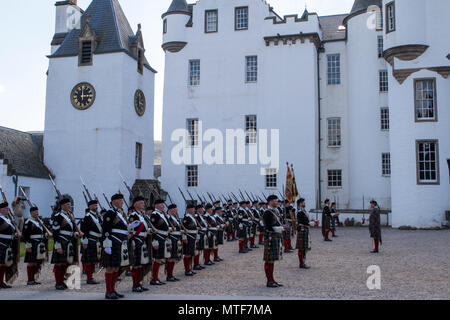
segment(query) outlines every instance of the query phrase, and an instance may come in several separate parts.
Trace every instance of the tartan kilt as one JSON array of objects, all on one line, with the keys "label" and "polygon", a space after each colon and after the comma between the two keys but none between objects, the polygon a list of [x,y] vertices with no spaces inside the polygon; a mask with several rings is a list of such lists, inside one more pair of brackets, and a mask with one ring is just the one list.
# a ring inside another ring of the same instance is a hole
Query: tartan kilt
[{"label": "tartan kilt", "polygon": [[174,236],[178,239],[176,240],[172,238],[171,240],[172,244],[171,257],[171,259],[174,259],[178,261],[181,260],[183,254],[182,251],[183,246],[181,240],[181,236]]},{"label": "tartan kilt", "polygon": [[212,232],[210,231],[206,233],[209,236],[205,236],[205,248],[208,249],[213,249],[215,246],[216,239],[217,235],[216,232]]},{"label": "tartan kilt", "polygon": [[224,231],[222,230],[218,230],[217,235],[216,242],[216,246],[219,245],[223,245],[224,243]]},{"label": "tartan kilt", "polygon": [[305,252],[309,250],[309,229],[305,228],[301,228],[299,232],[298,230],[297,236],[297,240],[296,249]]},{"label": "tartan kilt", "polygon": [[200,251],[205,249],[205,234],[200,233],[198,234],[199,238],[199,239],[196,244],[196,250]]},{"label": "tartan kilt", "polygon": [[164,238],[160,236],[154,235],[153,241],[158,241],[158,247],[157,251],[154,247],[152,248],[153,258],[159,260],[165,259],[166,242],[166,238]]},{"label": "tartan kilt", "polygon": [[144,240],[140,238],[135,238],[137,239],[134,239],[133,262],[132,264],[133,266],[134,267],[138,267],[142,265],[141,262]]},{"label": "tartan kilt", "polygon": [[277,261],[282,259],[281,241],[282,237],[281,234],[273,232],[268,232],[266,231],[264,235],[264,255],[263,260],[267,262]]},{"label": "tartan kilt", "polygon": [[244,224],[243,227],[243,229],[240,229],[238,226],[237,233],[237,237],[240,238],[248,238],[248,226]]},{"label": "tartan kilt", "polygon": [[109,255],[104,252],[102,253],[103,259],[102,264],[104,268],[116,268],[121,267],[122,257],[122,242],[117,240],[114,237],[112,240],[111,255]]},{"label": "tartan kilt", "polygon": [[61,248],[64,252],[62,254],[58,254],[56,249],[53,249],[52,257],[51,260],[51,264],[68,264],[68,254],[74,257],[75,257],[75,253],[73,249],[70,253],[69,250],[69,244],[71,244],[71,241],[67,241],[66,239],[61,237],[61,240],[58,242],[61,244]]},{"label": "tartan kilt", "polygon": [[[46,259],[37,259],[38,247],[41,242],[36,241],[32,241],[32,249],[31,247],[32,252],[30,252],[26,251],[24,261],[24,263],[41,263]],[[2,261],[1,258],[0,261]]]},{"label": "tartan kilt", "polygon": [[96,263],[100,262],[101,257],[99,260],[97,253],[97,243],[100,241],[95,241],[91,239],[90,238],[87,245],[87,249],[82,249],[82,255],[81,260],[82,262],[91,264],[92,263]]},{"label": "tartan kilt", "polygon": [[335,229],[336,227],[336,218],[332,217],[331,216],[330,222],[331,220],[331,226],[330,224],[331,229]]},{"label": "tartan kilt", "polygon": [[288,230],[284,229],[282,235],[283,233],[283,239],[291,239],[292,227],[290,223],[288,223],[284,226],[282,227],[287,227],[288,225],[289,229]]},{"label": "tartan kilt", "polygon": [[192,238],[188,236],[187,239],[187,243],[185,240],[183,243],[183,254],[187,256],[194,256],[195,254],[196,246],[196,242],[195,237],[193,240]]},{"label": "tartan kilt", "polygon": [[250,228],[250,231],[251,235],[256,235],[257,231],[257,223],[255,222],[253,222]]},{"label": "tartan kilt", "polygon": [[231,233],[233,232],[233,222],[228,222],[229,224],[230,225],[226,226],[225,231]]},{"label": "tartan kilt", "polygon": [[1,265],[5,264],[6,258],[6,253],[9,248],[12,248],[11,243],[12,245],[12,241],[10,240],[3,239],[1,240],[0,241],[0,265]]}]

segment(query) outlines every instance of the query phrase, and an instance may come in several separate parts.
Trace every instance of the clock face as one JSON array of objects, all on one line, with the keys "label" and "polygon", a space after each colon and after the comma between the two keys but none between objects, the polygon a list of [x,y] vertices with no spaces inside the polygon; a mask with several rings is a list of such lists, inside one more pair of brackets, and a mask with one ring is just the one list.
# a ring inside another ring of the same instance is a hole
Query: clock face
[{"label": "clock face", "polygon": [[140,90],[139,89],[135,91],[134,104],[136,113],[140,116],[143,116],[145,112],[146,106],[146,102],[144,93]]},{"label": "clock face", "polygon": [[81,110],[85,110],[92,106],[95,100],[96,93],[94,88],[91,84],[87,83],[78,83],[73,89],[71,95],[71,101],[73,106],[77,109]]}]

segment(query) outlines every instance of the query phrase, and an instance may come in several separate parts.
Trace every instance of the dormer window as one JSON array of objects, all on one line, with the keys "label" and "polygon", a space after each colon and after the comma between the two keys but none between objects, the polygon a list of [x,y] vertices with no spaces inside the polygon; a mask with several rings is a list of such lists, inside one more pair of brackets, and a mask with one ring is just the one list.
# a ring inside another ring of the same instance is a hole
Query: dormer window
[{"label": "dormer window", "polygon": [[96,42],[96,36],[95,31],[91,28],[90,23],[90,16],[86,16],[86,22],[78,39],[79,43],[79,48],[78,52],[79,60],[79,66],[91,66],[93,63],[93,55],[95,50]]},{"label": "dormer window", "polygon": [[92,63],[92,41],[88,40],[89,41],[82,41],[81,45],[81,49],[80,64],[85,65],[91,65]]}]

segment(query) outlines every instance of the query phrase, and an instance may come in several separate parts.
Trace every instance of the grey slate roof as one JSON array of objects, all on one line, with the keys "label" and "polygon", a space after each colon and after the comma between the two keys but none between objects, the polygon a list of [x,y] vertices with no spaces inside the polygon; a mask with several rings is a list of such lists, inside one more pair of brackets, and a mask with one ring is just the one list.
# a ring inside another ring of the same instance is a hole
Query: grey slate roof
[{"label": "grey slate roof", "polygon": [[329,41],[346,40],[346,34],[345,30],[341,31],[338,30],[338,27],[343,24],[343,19],[349,15],[346,14],[339,14],[341,15],[336,15],[319,17],[319,22],[322,29],[322,41]]},{"label": "grey slate roof", "polygon": [[355,0],[354,4],[350,13],[351,14],[358,13],[356,12],[367,10],[369,6],[374,5],[376,5],[380,7],[382,6],[382,0]]},{"label": "grey slate roof", "polygon": [[15,175],[48,179],[49,171],[47,167],[43,163],[41,155],[42,149],[42,133],[33,134],[19,131],[10,128],[0,127],[0,163],[8,165],[8,175]]},{"label": "grey slate roof", "polygon": [[189,6],[186,0],[173,0],[170,6],[166,12],[165,14],[173,12],[185,12],[190,13]]},{"label": "grey slate roof", "polygon": [[[90,15],[90,25],[95,32],[98,38],[97,46],[94,52],[96,54],[119,52],[125,52],[133,58],[137,59],[130,47],[130,38],[134,38],[135,34],[132,29],[118,1],[119,0],[93,0],[81,18],[81,29],[74,29],[69,33],[58,49],[50,58],[74,56],[78,56],[78,39],[82,30],[86,24],[86,18]],[[152,71],[156,72],[149,64],[145,59],[145,66]]]}]

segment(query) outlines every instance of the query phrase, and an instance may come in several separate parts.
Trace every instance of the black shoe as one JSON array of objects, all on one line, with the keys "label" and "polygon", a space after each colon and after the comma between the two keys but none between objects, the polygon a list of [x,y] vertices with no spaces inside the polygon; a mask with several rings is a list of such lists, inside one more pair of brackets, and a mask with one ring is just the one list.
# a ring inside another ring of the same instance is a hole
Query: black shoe
[{"label": "black shoe", "polygon": [[143,292],[148,291],[149,291],[149,289],[145,287],[141,286],[139,287],[141,288]]},{"label": "black shoe", "polygon": [[143,291],[141,287],[139,285],[138,287],[134,287],[132,288],[132,292],[137,293],[142,293]]},{"label": "black shoe", "polygon": [[206,269],[206,267],[200,265],[198,266],[202,269],[200,270]]},{"label": "black shoe", "polygon": [[242,251],[239,251],[239,253],[243,254],[248,252],[244,250],[240,250]]},{"label": "black shoe", "polygon": [[115,295],[120,299],[120,298],[124,298],[124,295],[122,294],[116,293],[118,292],[114,292]]},{"label": "black shoe", "polygon": [[160,286],[164,284],[164,283],[158,280],[156,281],[152,281],[151,280],[150,285],[155,285]]},{"label": "black shoe", "polygon": [[0,284],[0,289],[8,289],[13,288],[5,283],[1,283],[3,284]]},{"label": "black shoe", "polygon": [[207,261],[205,264],[206,266],[210,266],[215,264],[211,261]]},{"label": "black shoe", "polygon": [[89,280],[88,279],[86,283],[89,285],[97,285],[100,283],[98,282],[93,279]]},{"label": "black shoe", "polygon": [[250,248],[245,248],[245,250],[248,252],[253,250]]},{"label": "black shoe", "polygon": [[259,243],[260,246],[263,246],[265,244],[263,243]]},{"label": "black shoe", "polygon": [[167,278],[166,281],[169,282],[176,282],[175,278],[173,277],[169,277],[171,278]]},{"label": "black shoe", "polygon": [[332,237],[339,237],[337,235],[333,235]]},{"label": "black shoe", "polygon": [[67,287],[66,283],[62,283],[62,287],[63,285],[64,289],[68,289],[68,285]]},{"label": "black shoe", "polygon": [[127,277],[131,277],[131,272],[129,271],[127,271],[125,275]]},{"label": "black shoe", "polygon": [[379,253],[379,251],[378,250],[374,250],[369,253]]},{"label": "black shoe", "polygon": [[282,284],[275,282],[276,285],[280,287],[283,287],[283,284]]},{"label": "black shoe", "polygon": [[65,289],[67,288],[62,285],[55,285],[55,289],[61,291],[67,290]]},{"label": "black shoe", "polygon": [[333,240],[329,239],[325,239],[324,241],[331,242]]},{"label": "black shoe", "polygon": [[254,249],[260,248],[258,246],[254,245],[250,247]]},{"label": "black shoe", "polygon": [[29,286],[39,285],[42,283],[37,282],[33,280],[34,281],[28,281],[27,284]]},{"label": "black shoe", "polygon": [[177,283],[178,282],[181,281],[181,280],[175,277],[173,277]]},{"label": "black shoe", "polygon": [[187,272],[185,272],[185,276],[186,276],[190,277],[194,275],[195,274],[191,271]]},{"label": "black shoe", "polygon": [[191,270],[190,272],[194,275],[198,274],[197,273]]},{"label": "black shoe", "polygon": [[223,260],[219,258],[215,258],[214,261],[215,262],[220,262]]},{"label": "black shoe", "polygon": [[268,288],[275,288],[279,287],[276,283],[272,282],[268,282],[267,285]]},{"label": "black shoe", "polygon": [[285,250],[284,253],[291,253],[294,251],[292,250]]},{"label": "black shoe", "polygon": [[302,264],[298,267],[301,269],[308,269],[311,267],[306,265],[307,264]]},{"label": "black shoe", "polygon": [[192,268],[195,270],[202,270],[203,268],[199,265],[195,266]]},{"label": "black shoe", "polygon": [[110,294],[105,294],[105,299],[110,300],[117,300],[118,298],[118,296],[114,293],[108,293]]}]

